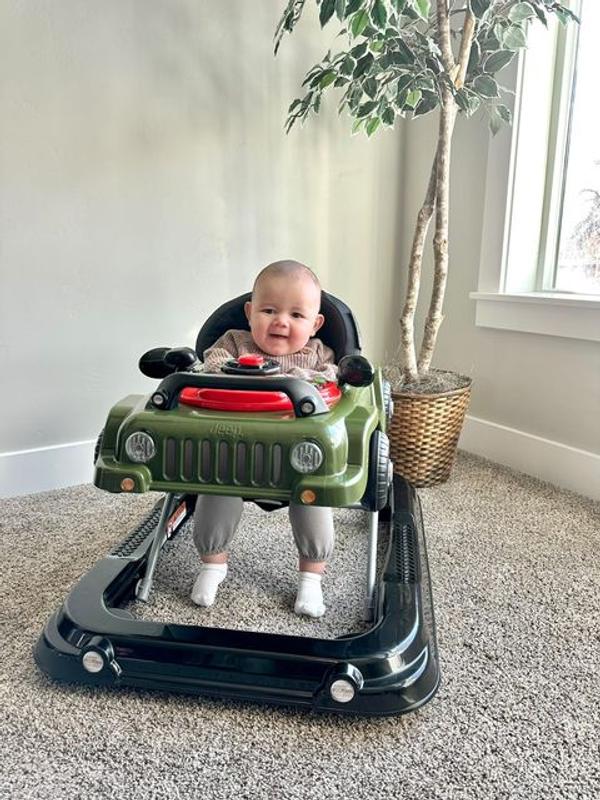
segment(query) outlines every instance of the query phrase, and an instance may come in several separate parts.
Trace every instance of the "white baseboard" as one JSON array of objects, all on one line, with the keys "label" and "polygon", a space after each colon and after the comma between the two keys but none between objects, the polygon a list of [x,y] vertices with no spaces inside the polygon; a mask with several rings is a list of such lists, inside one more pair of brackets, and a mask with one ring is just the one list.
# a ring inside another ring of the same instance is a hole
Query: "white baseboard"
[{"label": "white baseboard", "polygon": [[536,436],[519,430],[467,415],[459,443],[460,449],[484,457],[558,486],[578,493],[596,500],[600,500],[600,455]]},{"label": "white baseboard", "polygon": [[95,440],[86,441],[20,451],[0,453],[0,497],[9,497],[62,488],[91,482],[93,475],[93,456]]}]

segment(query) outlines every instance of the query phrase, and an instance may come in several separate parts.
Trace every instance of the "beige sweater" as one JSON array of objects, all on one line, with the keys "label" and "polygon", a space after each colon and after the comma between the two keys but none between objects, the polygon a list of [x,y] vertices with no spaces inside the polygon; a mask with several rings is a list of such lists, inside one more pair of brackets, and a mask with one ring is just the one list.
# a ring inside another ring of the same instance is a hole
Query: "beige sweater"
[{"label": "beige sweater", "polygon": [[204,367],[203,371],[211,373],[220,371],[221,366],[228,360],[249,353],[261,355],[268,359],[273,359],[280,363],[282,374],[309,380],[319,377],[332,381],[336,381],[337,367],[334,363],[334,352],[317,338],[311,338],[303,349],[295,353],[281,356],[271,356],[260,349],[254,342],[249,331],[241,330],[229,330],[204,352]]}]

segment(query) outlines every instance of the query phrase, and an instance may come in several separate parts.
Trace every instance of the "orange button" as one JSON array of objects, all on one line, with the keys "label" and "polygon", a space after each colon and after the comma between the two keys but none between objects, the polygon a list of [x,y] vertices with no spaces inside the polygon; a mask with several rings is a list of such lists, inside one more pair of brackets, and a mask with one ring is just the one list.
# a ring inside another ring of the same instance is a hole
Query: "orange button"
[{"label": "orange button", "polygon": [[303,504],[311,504],[315,502],[316,498],[316,493],[310,489],[306,489],[300,494],[300,498]]}]

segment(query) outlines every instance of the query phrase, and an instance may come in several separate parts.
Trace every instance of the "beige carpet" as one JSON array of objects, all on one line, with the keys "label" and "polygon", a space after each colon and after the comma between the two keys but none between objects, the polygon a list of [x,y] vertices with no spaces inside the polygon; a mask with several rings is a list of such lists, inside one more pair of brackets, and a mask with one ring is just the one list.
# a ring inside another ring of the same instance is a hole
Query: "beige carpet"
[{"label": "beige carpet", "polygon": [[[57,685],[37,671],[31,652],[45,622],[79,576],[133,528],[156,498],[110,496],[89,486],[0,501],[0,615],[2,638],[0,689],[0,799],[9,798],[275,798],[544,798],[599,798],[600,791],[600,505],[471,456],[462,454],[449,484],[422,492],[444,682],[436,698],[420,711],[404,717],[371,720],[318,716],[282,709],[138,691],[103,691]],[[195,557],[187,531],[164,551],[151,604],[134,613],[196,622],[204,614],[203,623],[331,636],[359,626],[364,580],[364,541],[358,512],[337,512],[338,550],[326,582],[327,618],[318,622],[296,619],[291,612],[294,583],[294,554],[285,514],[270,515],[249,507],[236,542],[231,573],[217,607],[202,613],[186,597],[194,572]]]}]

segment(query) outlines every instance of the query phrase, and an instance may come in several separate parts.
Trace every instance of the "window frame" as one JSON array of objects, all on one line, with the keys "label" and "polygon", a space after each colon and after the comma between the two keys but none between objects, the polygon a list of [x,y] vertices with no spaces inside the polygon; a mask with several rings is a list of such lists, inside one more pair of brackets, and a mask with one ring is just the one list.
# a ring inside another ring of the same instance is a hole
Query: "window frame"
[{"label": "window frame", "polygon": [[[600,295],[560,292],[553,289],[560,232],[560,212],[563,201],[572,104],[573,77],[577,50],[578,25],[569,25],[565,28],[555,20],[550,30],[531,28],[529,47],[507,71],[508,87],[515,89],[514,124],[489,141],[478,291],[469,294],[476,302],[476,326],[489,327],[596,341],[600,341]],[[515,225],[519,209],[529,211],[526,224]],[[527,159],[528,177],[518,165]],[[539,75],[549,75],[545,87],[539,80]],[[580,0],[574,0],[572,6],[576,13],[580,6]]]}]

